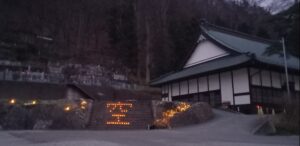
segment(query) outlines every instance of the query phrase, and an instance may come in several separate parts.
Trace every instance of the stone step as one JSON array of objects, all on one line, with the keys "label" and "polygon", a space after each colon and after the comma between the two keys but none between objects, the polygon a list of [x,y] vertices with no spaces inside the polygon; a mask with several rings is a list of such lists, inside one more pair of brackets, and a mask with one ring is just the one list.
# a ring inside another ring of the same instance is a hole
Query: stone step
[{"label": "stone step", "polygon": [[[113,129],[111,130],[118,129],[147,129],[148,125],[153,123],[152,106],[151,101],[125,101],[133,104],[132,108],[128,109],[127,108],[128,112],[126,113],[119,113],[120,114],[124,114],[127,116],[119,119],[122,121],[130,122],[130,125],[107,125],[106,122],[109,121],[117,121],[117,119],[111,116],[112,112],[111,114],[106,107],[106,102],[100,102],[102,101],[94,103],[94,107],[92,113],[92,115],[89,128],[94,129],[103,129],[108,130]],[[112,113],[117,113],[119,112],[117,111],[116,111]]]}]

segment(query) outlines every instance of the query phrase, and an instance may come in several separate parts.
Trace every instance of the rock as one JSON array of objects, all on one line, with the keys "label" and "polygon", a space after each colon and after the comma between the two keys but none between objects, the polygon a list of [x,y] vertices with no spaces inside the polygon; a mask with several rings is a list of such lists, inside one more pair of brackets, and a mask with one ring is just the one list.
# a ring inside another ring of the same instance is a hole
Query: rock
[{"label": "rock", "polygon": [[276,133],[276,129],[273,123],[269,120],[265,120],[253,130],[253,133],[259,135],[272,135]]},{"label": "rock", "polygon": [[155,101],[153,104],[152,102],[153,106],[153,114],[155,115],[153,115],[155,119],[163,118],[162,117],[162,113],[170,109],[172,109],[176,108],[176,104],[179,102],[173,102],[159,101]]},{"label": "rock", "polygon": [[2,125],[4,129],[11,130],[16,130],[31,129],[33,125],[32,120],[31,122],[31,117],[29,113],[25,108],[18,106],[13,106],[10,111],[6,114],[2,122]]},{"label": "rock", "polygon": [[187,111],[176,114],[170,121],[170,126],[173,127],[178,127],[185,126],[189,125],[202,123],[207,121],[213,118],[213,116],[214,116],[211,108],[207,103],[203,103],[199,102],[192,105]]},{"label": "rock", "polygon": [[44,130],[49,129],[50,125],[51,126],[53,122],[52,120],[37,120],[37,121],[34,126],[33,129],[36,130]]}]

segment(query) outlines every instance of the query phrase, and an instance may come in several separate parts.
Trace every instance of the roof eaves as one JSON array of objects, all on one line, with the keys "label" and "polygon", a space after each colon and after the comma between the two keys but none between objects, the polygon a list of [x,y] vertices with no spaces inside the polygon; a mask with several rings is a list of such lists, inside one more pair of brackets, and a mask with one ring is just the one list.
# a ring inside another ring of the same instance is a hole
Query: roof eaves
[{"label": "roof eaves", "polygon": [[[165,83],[172,82],[172,81],[180,79],[185,78],[188,76],[193,76],[197,74],[198,74],[200,73],[195,73],[190,75],[184,76],[174,79],[166,79],[169,77],[177,73],[179,73],[188,69],[198,67],[204,64],[199,64],[188,68],[186,68],[177,72],[175,72],[175,73],[160,79],[156,81],[151,83],[150,85],[155,86],[157,86]],[[246,54],[241,54],[243,55],[235,56],[236,57],[243,57],[245,58],[241,61],[232,65],[228,65],[220,68],[216,68],[205,72],[209,72],[220,69],[230,66],[235,66],[249,61],[253,57],[251,57]],[[210,63],[214,61],[220,61],[220,59],[224,59],[225,58],[221,58],[219,59],[210,61],[205,63],[205,64]],[[199,72],[202,73],[204,72]]]},{"label": "roof eaves", "polygon": [[176,72],[174,71],[170,71],[172,72],[169,72],[160,76],[156,78],[151,81],[150,80],[150,85],[155,82],[161,79],[174,73]]},{"label": "roof eaves", "polygon": [[72,84],[67,84],[67,88],[68,87],[75,89],[86,96],[86,98],[88,98],[94,100],[95,100],[95,98],[83,89],[76,85]]},{"label": "roof eaves", "polygon": [[[272,60],[265,58],[260,57],[256,57],[255,60],[262,63],[273,65],[279,67],[284,67],[284,66],[283,62],[282,64],[277,62],[273,62]],[[291,69],[298,70],[299,72],[300,68],[298,63],[298,66],[294,66],[288,65],[288,68]]]}]

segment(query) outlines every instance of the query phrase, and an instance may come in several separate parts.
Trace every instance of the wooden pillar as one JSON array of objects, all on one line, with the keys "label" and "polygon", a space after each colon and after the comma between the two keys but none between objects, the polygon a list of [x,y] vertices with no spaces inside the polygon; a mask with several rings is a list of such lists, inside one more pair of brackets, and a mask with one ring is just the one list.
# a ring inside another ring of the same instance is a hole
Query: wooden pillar
[{"label": "wooden pillar", "polygon": [[235,102],[235,98],[234,87],[233,74],[233,73],[234,72],[230,71],[231,75],[232,87],[233,99],[233,103],[234,107],[236,105]]}]

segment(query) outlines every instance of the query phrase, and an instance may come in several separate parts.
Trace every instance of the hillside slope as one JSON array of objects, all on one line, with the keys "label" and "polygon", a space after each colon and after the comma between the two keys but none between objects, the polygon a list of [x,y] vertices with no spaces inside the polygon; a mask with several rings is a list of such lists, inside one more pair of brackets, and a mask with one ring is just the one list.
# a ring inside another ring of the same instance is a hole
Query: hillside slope
[{"label": "hillside slope", "polygon": [[194,45],[200,32],[199,25],[200,19],[205,19],[214,24],[230,28],[247,33],[261,36],[269,38],[276,38],[278,34],[267,25],[271,24],[263,21],[271,15],[262,8],[251,5],[247,1],[238,4],[234,2],[219,0],[154,0],[150,1],[144,0],[133,1],[121,0],[91,0],[87,1],[79,0],[31,0],[30,2],[15,0],[0,0],[0,49],[0,59],[16,60],[24,62],[29,61],[48,63],[49,62],[67,62],[85,64],[89,63],[94,64],[100,64],[117,71],[121,66],[123,70],[130,70],[131,74],[137,78],[142,82],[148,81],[152,78],[177,68],[181,64],[187,53]]}]

